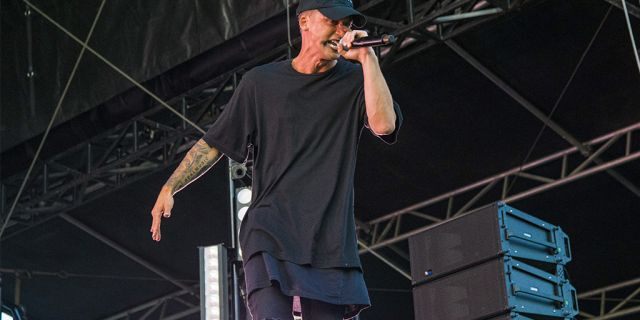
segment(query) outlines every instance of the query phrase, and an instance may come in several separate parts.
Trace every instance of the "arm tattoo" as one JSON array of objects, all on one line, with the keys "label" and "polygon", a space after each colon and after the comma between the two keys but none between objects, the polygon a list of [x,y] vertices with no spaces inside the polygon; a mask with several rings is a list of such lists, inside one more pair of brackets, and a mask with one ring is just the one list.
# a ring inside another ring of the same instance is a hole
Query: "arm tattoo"
[{"label": "arm tattoo", "polygon": [[164,185],[169,187],[174,194],[199,177],[215,164],[216,161],[220,158],[220,154],[217,149],[208,146],[201,138],[189,151],[178,167]]}]

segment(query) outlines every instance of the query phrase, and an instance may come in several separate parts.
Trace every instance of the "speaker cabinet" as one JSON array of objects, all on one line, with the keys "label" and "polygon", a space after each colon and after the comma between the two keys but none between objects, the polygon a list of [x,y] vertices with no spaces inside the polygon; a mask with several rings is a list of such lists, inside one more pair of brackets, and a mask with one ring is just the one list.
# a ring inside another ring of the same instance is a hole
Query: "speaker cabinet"
[{"label": "speaker cabinet", "polygon": [[527,214],[500,202],[498,202],[453,219],[434,225],[428,230],[409,238],[412,282],[416,284],[457,271],[502,255],[507,255],[538,266],[548,272],[555,273],[558,264],[563,265],[571,260],[569,237],[558,227]]},{"label": "speaker cabinet", "polygon": [[572,319],[577,313],[577,298],[575,290],[568,282],[560,277],[545,272],[507,256],[503,256],[445,276],[418,285],[413,288],[415,319],[427,320],[470,320],[493,319]]},{"label": "speaker cabinet", "polygon": [[578,312],[575,290],[565,278],[564,265],[571,260],[568,236],[557,227],[499,202],[459,217],[440,223],[409,239],[415,315],[417,320],[545,319],[572,319]]}]

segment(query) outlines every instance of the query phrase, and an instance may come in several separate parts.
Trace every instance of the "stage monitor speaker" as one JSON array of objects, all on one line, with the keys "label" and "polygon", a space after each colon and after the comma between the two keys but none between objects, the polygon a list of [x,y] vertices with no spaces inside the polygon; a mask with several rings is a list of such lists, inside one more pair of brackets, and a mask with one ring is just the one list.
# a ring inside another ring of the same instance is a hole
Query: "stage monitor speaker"
[{"label": "stage monitor speaker", "polygon": [[554,274],[565,264],[571,260],[569,237],[558,227],[511,207],[502,202],[498,202],[453,219],[436,224],[427,230],[409,238],[412,281],[414,285],[465,269],[499,256],[505,255],[519,259]]},{"label": "stage monitor speaker", "polygon": [[544,320],[573,319],[577,314],[577,296],[574,288],[565,280],[560,277],[545,272],[507,256],[501,256],[455,273],[417,285],[413,289],[415,320],[447,320],[526,319]]}]

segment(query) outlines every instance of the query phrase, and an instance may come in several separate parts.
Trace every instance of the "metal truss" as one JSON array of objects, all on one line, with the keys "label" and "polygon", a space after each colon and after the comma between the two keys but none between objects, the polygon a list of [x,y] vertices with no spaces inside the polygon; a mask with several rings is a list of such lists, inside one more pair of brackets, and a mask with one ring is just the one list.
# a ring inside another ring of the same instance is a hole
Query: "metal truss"
[{"label": "metal truss", "polygon": [[[91,140],[38,163],[8,225],[14,231],[2,238],[7,239],[23,230],[48,220],[58,214],[72,209],[169,166],[177,162],[181,153],[185,151],[196,141],[200,134],[186,123],[162,114],[162,106],[126,122]],[[503,8],[493,6],[490,2],[465,0],[451,1],[430,1],[414,8],[413,1],[407,1],[407,23],[389,21],[369,16],[369,22],[382,32],[392,27],[402,40],[383,53],[387,61],[393,60],[396,53],[402,50],[431,32],[431,38],[444,39],[458,35],[485,20],[502,12]],[[191,91],[190,96],[207,97],[207,92],[218,96],[221,91],[238,72],[257,64],[284,58],[287,46],[283,45],[215,79],[224,84],[216,90],[204,85]],[[184,117],[195,120],[201,126],[210,126],[219,110],[202,108],[202,100],[191,103],[186,101],[189,95],[185,95],[170,102],[174,109],[180,111]],[[0,218],[7,212],[7,204],[13,202],[24,175],[20,174],[0,182]],[[386,1],[376,0],[358,8],[363,12]],[[509,11],[517,7],[512,5],[503,7]],[[479,22],[473,18],[482,17]]]},{"label": "metal truss", "polygon": [[[200,312],[199,300],[190,294],[188,290],[180,290],[149,301],[139,305],[113,315],[102,319],[103,320],[121,320],[137,319],[141,320],[148,319],[171,320],[182,319],[186,317]],[[167,315],[168,308],[173,309],[183,309],[185,310]],[[193,291],[199,291],[199,285],[189,288]]]},{"label": "metal truss", "polygon": [[[91,140],[37,164],[8,226],[14,232],[2,238],[8,238],[15,234],[17,229],[34,226],[56,215],[70,210],[150,174],[171,165],[179,160],[178,155],[190,148],[202,134],[180,122],[152,118],[152,113],[147,113],[118,126]],[[13,201],[22,180],[22,174],[2,182],[0,188],[4,213],[5,204]],[[187,104],[183,103],[183,112],[203,110],[187,110]]]},{"label": "metal truss", "polygon": [[[626,0],[625,4],[628,8],[628,13],[634,16],[635,17],[640,19],[640,2],[638,6],[634,4],[630,1]],[[623,6],[622,1],[624,0],[603,0],[610,4],[618,8],[619,9],[623,10]]]},{"label": "metal truss", "polygon": [[[403,16],[401,21],[392,21],[375,17],[367,16],[368,24],[373,26],[374,33],[388,32],[397,36],[398,40],[394,45],[380,51],[381,63],[383,68],[422,52],[434,45],[453,38],[482,24],[515,10],[520,9],[528,3],[541,2],[541,0],[518,0],[514,1],[488,0],[464,0],[442,1],[430,0],[415,6],[413,0],[407,0]],[[374,8],[385,0],[377,1],[373,0],[358,9],[366,13],[367,9]]]},{"label": "metal truss", "polygon": [[[636,124],[607,134],[587,142],[583,145],[595,150],[586,160],[578,147],[572,147],[463,187],[423,201],[372,220],[359,227],[359,238],[368,249],[360,249],[361,255],[369,250],[382,248],[399,242],[428,229],[431,225],[467,212],[498,199],[509,203],[524,199],[537,194],[640,158],[640,144],[637,139],[640,129],[640,122]],[[608,159],[595,164],[597,158]],[[517,178],[519,183],[512,184]]]},{"label": "metal truss", "polygon": [[[5,235],[3,239],[9,238],[20,232],[50,219],[60,213],[65,212],[176,163],[180,159],[179,155],[189,149],[201,134],[184,120],[168,117],[165,110],[159,106],[104,133],[97,137],[37,164],[7,226],[12,229],[12,233]],[[396,22],[368,16],[369,22],[380,32],[390,31],[399,36],[400,41],[382,53],[384,65],[399,59],[395,54],[410,47],[415,43],[424,40],[431,46],[436,41],[451,38],[507,11],[519,8],[524,1],[510,1],[509,5],[495,6],[492,1],[464,0],[432,0],[414,8],[413,1],[409,0],[406,4],[406,22]],[[181,97],[174,98],[169,104],[183,116],[204,127],[211,124],[220,110],[207,106],[207,99],[215,100],[237,73],[260,63],[282,59],[286,56],[287,46],[283,45],[246,63]],[[4,219],[8,204],[13,202],[25,174],[20,173],[0,183],[0,217]],[[387,0],[373,0],[358,9],[364,12],[378,5],[384,5]],[[404,57],[418,53],[422,49],[409,51]],[[217,88],[209,87],[217,81],[223,85]],[[196,101],[186,101],[197,96]]]},{"label": "metal truss", "polygon": [[582,293],[578,295],[579,303],[581,310],[579,314],[582,319],[601,320],[609,319],[630,318],[626,316],[640,313],[640,299],[637,297],[640,292],[640,278],[635,279],[623,282],[602,288]]},{"label": "metal truss", "polygon": [[[38,163],[8,225],[10,231],[2,240],[12,237],[32,227],[64,214],[70,210],[175,164],[201,135],[198,130],[169,112],[166,107],[159,106],[84,143]],[[500,183],[504,186],[517,177],[530,183],[538,183],[534,187],[511,194],[503,187],[502,200],[515,201],[637,158],[640,153],[632,151],[631,132],[639,129],[637,125],[591,141],[588,145],[599,148],[595,156],[604,156],[622,135],[626,135],[627,146],[623,155],[594,166],[591,156],[584,160],[576,160],[579,156],[578,148],[574,147],[496,176],[395,212],[361,225],[358,232],[361,254],[386,247],[407,258],[394,244],[424,230],[424,225],[441,221],[471,209]],[[429,0],[416,6],[412,0],[407,0],[401,20],[393,21],[367,14],[377,6],[389,5],[389,0],[372,0],[357,9],[366,14],[374,33],[388,32],[397,36],[399,40],[392,46],[378,51],[383,68],[422,52],[434,45],[445,42],[486,22],[540,0]],[[229,84],[243,71],[256,65],[285,58],[290,48],[286,43],[169,102],[184,117],[204,128],[212,124],[235,86]],[[184,289],[159,298],[104,319],[156,318],[163,319],[181,319],[197,312],[199,307],[188,299],[197,299]],[[23,175],[17,175],[0,183],[0,218],[5,218],[7,204],[14,201]],[[544,171],[554,162],[560,162],[561,172],[554,176],[536,170]],[[433,209],[442,205],[446,207],[442,214],[426,213],[425,208]],[[183,311],[170,315],[164,313],[170,302],[172,310],[181,305]],[[411,230],[406,222],[416,218],[421,226]],[[460,206],[454,205],[454,199],[464,203]]]}]

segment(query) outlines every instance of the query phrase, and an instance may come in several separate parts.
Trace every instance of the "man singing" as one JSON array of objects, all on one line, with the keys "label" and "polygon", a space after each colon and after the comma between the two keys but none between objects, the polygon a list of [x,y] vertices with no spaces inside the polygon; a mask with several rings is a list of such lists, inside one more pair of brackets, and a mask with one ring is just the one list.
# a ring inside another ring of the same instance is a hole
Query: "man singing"
[{"label": "man singing", "polygon": [[389,144],[394,143],[402,120],[400,110],[393,100],[372,48],[352,48],[352,41],[367,35],[366,31],[352,30],[352,25],[363,27],[366,18],[353,8],[352,0],[301,0],[297,10],[302,41],[300,53],[292,60],[271,63],[253,69],[246,73],[225,109],[213,126],[192,148],[161,190],[152,212],[151,238],[158,242],[161,238],[161,217],[170,218],[173,201],[173,195],[203,174],[224,154],[240,163],[246,160],[249,147],[253,148],[252,203],[241,225],[240,236],[249,309],[253,319],[292,319],[292,298],[299,296],[304,320],[347,319],[355,316],[370,303],[359,259],[353,209],[354,195],[353,189],[357,147],[362,129],[366,128]]}]

